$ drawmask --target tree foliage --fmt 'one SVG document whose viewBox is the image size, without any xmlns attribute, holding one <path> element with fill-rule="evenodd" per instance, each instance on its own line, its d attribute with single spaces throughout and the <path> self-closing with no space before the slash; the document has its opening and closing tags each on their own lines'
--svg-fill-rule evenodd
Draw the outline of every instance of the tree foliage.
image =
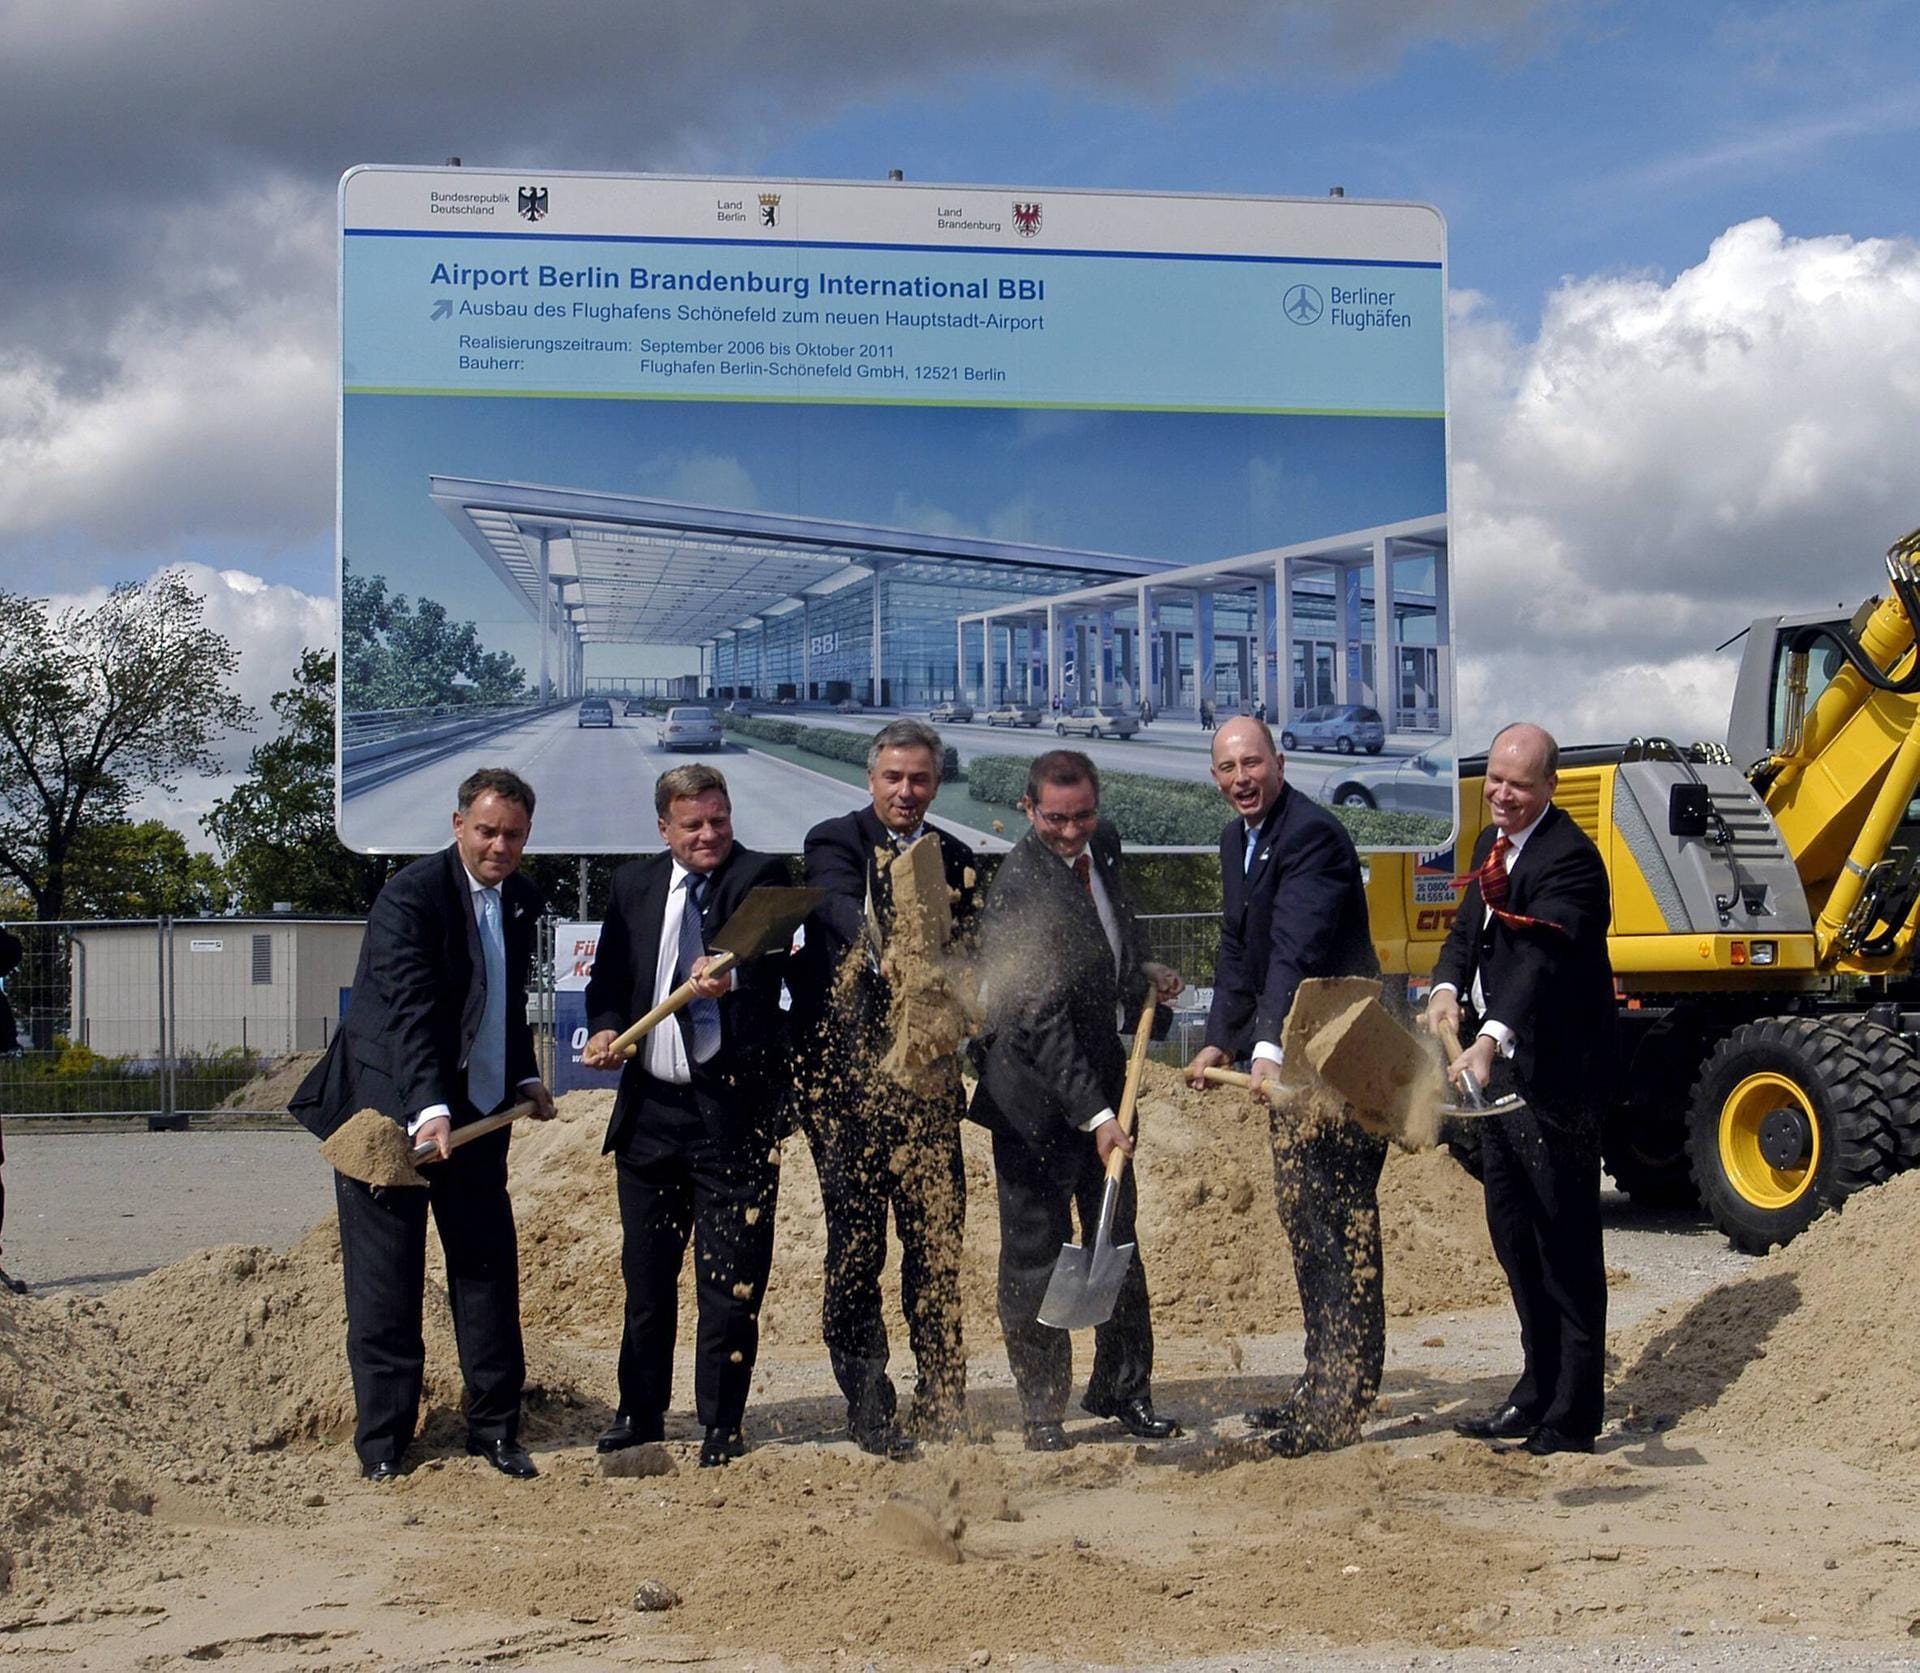
<svg viewBox="0 0 1920 1673">
<path fill-rule="evenodd" d="M 247 776 L 200 821 L 220 849 L 237 909 L 250 914 L 269 912 L 277 902 L 290 902 L 295 911 L 356 915 L 367 911 L 396 864 L 391 859 L 356 855 L 339 841 L 334 823 L 334 773 L 335 659 L 331 652 L 308 649 L 301 655 L 292 686 L 274 695 L 271 706 L 280 723 L 278 735 L 252 750 Z"/>
<path fill-rule="evenodd" d="M 484 650 L 474 622 L 453 622 L 443 604 L 423 597 L 411 603 L 405 595 L 389 593 L 384 577 L 356 576 L 349 567 L 343 578 L 342 620 L 345 655 L 343 698 L 348 712 L 511 700 L 526 695 L 527 679 L 512 655 Z"/>
<path fill-rule="evenodd" d="M 0 591 L 0 872 L 18 884 L 42 919 L 62 918 L 69 908 L 69 869 L 76 844 L 89 827 L 118 824 L 140 791 L 176 789 L 181 774 L 215 771 L 214 742 L 225 730 L 247 728 L 254 714 L 227 685 L 239 661 L 233 647 L 203 621 L 204 601 L 180 572 L 164 571 L 144 581 L 116 586 L 100 604 L 52 612 L 46 601 Z"/>
<path fill-rule="evenodd" d="M 150 918 L 160 916 L 213 916 L 226 912 L 230 891 L 222 867 L 211 853 L 190 851 L 183 835 L 156 818 L 82 827 L 68 856 L 66 909 L 70 915 L 100 918 Z"/>
</svg>

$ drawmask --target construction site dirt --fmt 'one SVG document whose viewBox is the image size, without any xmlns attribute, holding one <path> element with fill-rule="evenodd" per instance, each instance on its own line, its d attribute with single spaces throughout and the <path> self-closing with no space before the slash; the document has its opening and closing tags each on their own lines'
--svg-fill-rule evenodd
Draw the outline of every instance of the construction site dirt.
<svg viewBox="0 0 1920 1673">
<path fill-rule="evenodd" d="M 1904 1665 L 1920 1630 L 1918 1317 L 1902 1296 L 1920 1256 L 1920 1176 L 1901 1176 L 1769 1258 L 1744 1259 L 1689 1219 L 1649 1220 L 1610 1196 L 1606 1250 L 1613 1278 L 1608 1426 L 1595 1455 L 1535 1459 L 1454 1436 L 1452 1417 L 1498 1402 L 1518 1364 L 1515 1328 L 1471 1179 L 1444 1153 L 1391 1154 L 1381 1190 L 1390 1335 L 1384 1394 L 1359 1446 L 1294 1461 L 1256 1456 L 1241 1413 L 1278 1395 L 1299 1365 L 1299 1319 L 1268 1173 L 1267 1115 L 1231 1091 L 1196 1094 L 1154 1067 L 1141 1105 L 1140 1234 L 1159 1338 L 1155 1402 L 1187 1425 L 1183 1440 L 1143 1447 L 1110 1423 L 1073 1413 L 1070 1454 L 1024 1453 L 993 1304 L 997 1238 L 985 1135 L 967 1129 L 968 1215 L 963 1273 L 971 1438 L 895 1464 L 856 1451 L 818 1338 L 823 1229 L 807 1146 L 789 1140 L 745 1458 L 700 1471 L 688 1387 L 646 1467 L 606 1472 L 592 1442 L 610 1414 L 621 1288 L 611 1166 L 598 1154 L 608 1096 L 570 1094 L 556 1123 L 516 1128 L 512 1152 L 530 1379 L 524 1432 L 542 1475 L 512 1483 L 465 1455 L 445 1298 L 429 1285 L 427 1409 L 408 1475 L 378 1489 L 357 1477 L 329 1173 L 301 1134 L 8 1134 L 6 1262 L 36 1293 L 0 1299 L 0 1657 L 59 1668 L 586 1668 L 688 1663 L 757 1667 L 1165 1665 L 1355 1667 L 1664 1665 L 1740 1669 Z"/>
</svg>

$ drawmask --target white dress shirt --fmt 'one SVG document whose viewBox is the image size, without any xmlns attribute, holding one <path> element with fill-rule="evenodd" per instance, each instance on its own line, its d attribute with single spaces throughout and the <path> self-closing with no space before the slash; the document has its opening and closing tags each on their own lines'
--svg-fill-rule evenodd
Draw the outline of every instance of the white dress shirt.
<svg viewBox="0 0 1920 1673">
<path fill-rule="evenodd" d="M 1122 943 L 1117 915 L 1100 874 L 1099 866 L 1092 859 L 1089 843 L 1074 855 L 1061 861 L 1072 873 L 1081 854 L 1088 857 L 1088 887 L 1114 961 L 1117 976 L 1121 976 Z M 1081 1131 L 1090 1133 L 1117 1117 L 1112 1107 L 1104 1107 L 1079 1125 Z M 1128 1024 L 1123 1001 L 1116 1004 L 1116 1028 L 1124 1033 Z M 1076 875 L 1075 885 L 1080 886 Z"/>
<path fill-rule="evenodd" d="M 691 870 L 675 859 L 672 865 L 656 960 L 651 1006 L 657 1006 L 673 991 L 678 963 L 681 926 L 690 891 L 683 885 Z M 670 1017 L 650 1032 L 643 1043 L 646 1072 L 655 1079 L 677 1085 L 688 1085 L 691 1081 L 691 1065 L 677 1017 Z"/>
</svg>

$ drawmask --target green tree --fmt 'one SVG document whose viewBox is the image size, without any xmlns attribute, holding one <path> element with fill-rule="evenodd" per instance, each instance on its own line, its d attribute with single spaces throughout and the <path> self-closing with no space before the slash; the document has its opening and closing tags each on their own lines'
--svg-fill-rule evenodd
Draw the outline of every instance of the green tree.
<svg viewBox="0 0 1920 1673">
<path fill-rule="evenodd" d="M 203 623 L 204 600 L 178 571 L 164 571 L 147 580 L 117 586 L 97 605 L 52 612 L 47 601 L 0 591 L 0 873 L 20 885 L 42 920 L 61 918 L 69 909 L 68 871 L 75 844 L 89 827 L 120 823 L 137 793 L 154 788 L 171 792 L 183 773 L 208 773 L 218 766 L 211 746 L 224 730 L 247 728 L 255 716 L 228 686 L 239 658 L 223 636 Z"/>
<path fill-rule="evenodd" d="M 190 851 L 183 835 L 158 819 L 84 826 L 69 852 L 67 870 L 67 908 L 72 914 L 103 918 L 137 918 L 218 915 L 227 909 L 230 891 L 222 867 L 211 853 Z"/>
<path fill-rule="evenodd" d="M 290 902 L 296 911 L 357 915 L 366 912 L 398 862 L 353 853 L 339 841 L 334 825 L 334 773 L 335 659 L 330 651 L 303 651 L 292 686 L 274 695 L 271 706 L 280 723 L 277 736 L 252 750 L 247 777 L 200 821 L 221 852 L 238 909 L 251 914 L 269 911 L 276 902 Z"/>
<path fill-rule="evenodd" d="M 473 622 L 454 622 L 440 602 L 424 598 L 412 603 L 403 595 L 389 593 L 384 577 L 355 575 L 349 566 L 343 578 L 344 701 L 349 712 L 512 700 L 527 695 L 526 677 L 510 653 L 485 651 Z"/>
</svg>

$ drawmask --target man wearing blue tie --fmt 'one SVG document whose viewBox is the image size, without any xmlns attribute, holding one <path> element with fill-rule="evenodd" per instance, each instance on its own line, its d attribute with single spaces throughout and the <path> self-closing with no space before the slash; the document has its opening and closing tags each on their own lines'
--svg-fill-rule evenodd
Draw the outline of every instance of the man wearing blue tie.
<svg viewBox="0 0 1920 1673">
<path fill-rule="evenodd" d="M 1282 762 L 1265 722 L 1243 715 L 1219 728 L 1212 745 L 1212 776 L 1234 812 L 1221 836 L 1223 923 L 1205 1045 L 1188 1066 L 1190 1082 L 1200 1088 L 1204 1069 L 1249 1060 L 1256 1087 L 1280 1080 L 1282 1026 L 1302 979 L 1380 974 L 1371 938 L 1362 872 L 1353 840 L 1332 813 L 1284 783 Z M 1286 1109 L 1272 1116 L 1277 1205 L 1291 1248 L 1305 1326 L 1305 1371 L 1282 1403 L 1246 1414 L 1278 1456 L 1338 1448 L 1359 1438 L 1361 1418 L 1377 1394 L 1384 1358 L 1384 1310 L 1377 1190 L 1386 1144 L 1345 1119 L 1299 1121 Z"/>
<path fill-rule="evenodd" d="M 704 1433 L 699 1465 L 723 1466 L 746 1449 L 742 1421 L 757 1353 L 758 1318 L 770 1265 L 787 1068 L 779 997 L 787 953 L 776 948 L 720 976 L 709 976 L 706 942 L 754 887 L 788 882 L 782 862 L 734 843 L 726 779 L 714 768 L 697 763 L 665 772 L 655 785 L 658 828 L 667 852 L 625 865 L 616 873 L 585 998 L 591 1034 L 582 1057 L 591 1068 L 623 1067 L 610 1048 L 617 1033 L 691 979 L 697 997 L 642 1039 L 624 1068 L 604 1146 L 614 1157 L 623 1233 L 624 1325 L 618 1372 L 619 1410 L 597 1446 L 605 1454 L 663 1439 L 677 1321 L 678 1280 L 690 1234 L 694 1243 L 698 1310 L 694 1402 Z"/>
<path fill-rule="evenodd" d="M 428 1188 L 375 1188 L 335 1175 L 356 1411 L 355 1443 L 365 1477 L 381 1483 L 399 1476 L 416 1423 L 424 1369 L 421 1327 L 426 1225 L 430 1206 L 446 1257 L 448 1293 L 466 1392 L 467 1448 L 510 1477 L 538 1473 L 517 1439 L 524 1365 L 518 1309 L 517 1244 L 507 1184 L 508 1131 L 503 1129 L 452 1150 L 452 1132 L 518 1097 L 530 1099 L 541 1119 L 555 1112 L 539 1078 L 524 998 L 541 896 L 517 870 L 531 827 L 535 793 L 506 769 L 481 769 L 460 785 L 450 847 L 407 865 L 384 886 L 369 916 L 348 1009 L 330 1048 L 291 1099 L 292 1114 L 323 1139 L 360 1108 L 376 1108 L 437 1149 L 441 1159 L 423 1168 Z"/>
</svg>

